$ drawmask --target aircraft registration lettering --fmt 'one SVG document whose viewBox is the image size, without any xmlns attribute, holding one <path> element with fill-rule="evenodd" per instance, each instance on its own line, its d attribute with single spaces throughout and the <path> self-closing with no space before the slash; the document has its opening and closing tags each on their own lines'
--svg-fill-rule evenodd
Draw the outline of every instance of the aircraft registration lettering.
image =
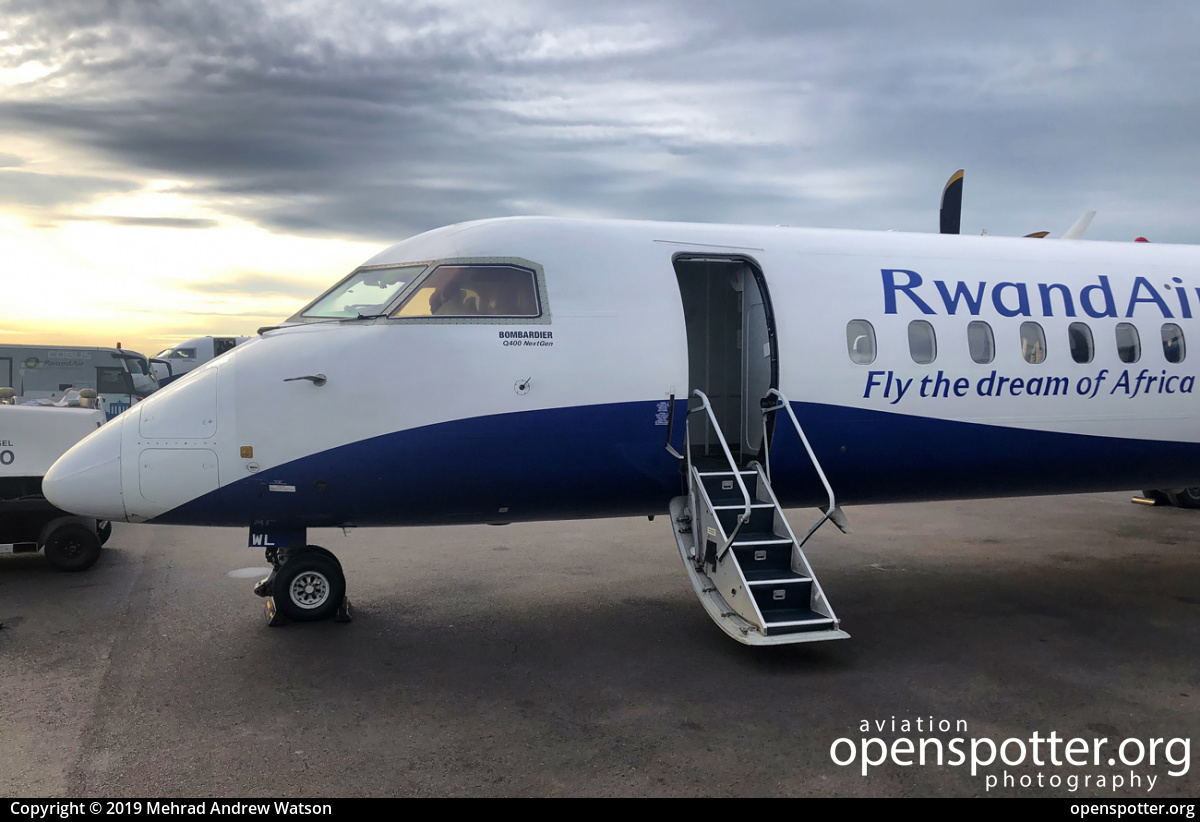
<svg viewBox="0 0 1200 822">
<path fill-rule="evenodd" d="M 1064 376 L 1013 377 L 1000 374 L 995 370 L 977 380 L 963 376 L 953 377 L 940 370 L 934 375 L 905 378 L 890 370 L 868 371 L 863 399 L 884 399 L 894 406 L 906 398 L 918 397 L 942 399 L 973 397 L 1035 396 L 1046 397 L 1074 395 L 1089 399 L 1095 398 L 1104 387 L 1107 396 L 1123 395 L 1131 399 L 1138 396 L 1169 394 L 1193 394 L 1196 379 L 1194 375 L 1168 374 L 1164 368 L 1157 376 L 1144 367 L 1135 375 L 1131 369 L 1124 369 L 1115 379 L 1109 369 L 1100 369 L 1095 376 L 1082 376 L 1074 379 Z"/>
</svg>

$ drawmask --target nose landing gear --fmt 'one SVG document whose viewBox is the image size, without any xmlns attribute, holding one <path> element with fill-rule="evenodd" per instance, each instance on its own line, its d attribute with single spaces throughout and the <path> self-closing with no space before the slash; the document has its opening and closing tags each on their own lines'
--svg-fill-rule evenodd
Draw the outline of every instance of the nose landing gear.
<svg viewBox="0 0 1200 822">
<path fill-rule="evenodd" d="M 332 619 L 337 622 L 347 622 L 352 620 L 352 607 L 345 594 L 346 584 L 344 573 L 337 557 L 324 548 L 314 545 L 280 548 L 272 545 L 266 548 L 265 557 L 273 568 L 272 572 L 255 586 L 255 593 L 267 599 L 268 624 L 275 626 L 291 621 L 306 622 Z"/>
</svg>

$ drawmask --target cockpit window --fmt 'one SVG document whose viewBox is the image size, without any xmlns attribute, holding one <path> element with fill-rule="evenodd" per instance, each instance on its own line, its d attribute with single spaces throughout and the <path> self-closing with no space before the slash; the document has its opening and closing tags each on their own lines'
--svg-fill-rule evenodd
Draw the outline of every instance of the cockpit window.
<svg viewBox="0 0 1200 822">
<path fill-rule="evenodd" d="M 395 297 L 410 283 L 426 269 L 425 265 L 405 266 L 379 266 L 359 269 L 326 293 L 301 313 L 301 317 L 327 319 L 350 319 L 360 316 L 371 316 L 383 313 Z"/>
<path fill-rule="evenodd" d="M 196 360 L 196 348 L 177 348 L 171 350 L 168 357 L 171 359 Z"/>
<path fill-rule="evenodd" d="M 418 317 L 536 317 L 541 315 L 535 271 L 514 265 L 443 265 L 437 267 L 418 287 L 391 316 L 399 318 Z"/>
</svg>

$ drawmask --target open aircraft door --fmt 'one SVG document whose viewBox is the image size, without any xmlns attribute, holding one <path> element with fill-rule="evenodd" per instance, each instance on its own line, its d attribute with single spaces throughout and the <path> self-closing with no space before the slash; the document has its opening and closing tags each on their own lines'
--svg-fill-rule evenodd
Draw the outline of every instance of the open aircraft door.
<svg viewBox="0 0 1200 822">
<path fill-rule="evenodd" d="M 688 446 L 696 457 L 721 459 L 720 437 L 724 436 L 737 462 L 744 463 L 761 455 L 764 430 L 761 403 L 778 383 L 778 360 L 774 322 L 763 272 L 753 260 L 745 256 L 676 255 L 674 263 L 684 309 L 689 357 L 688 410 L 694 410 L 702 404 L 694 392 L 701 391 L 711 405 L 715 422 L 706 414 L 691 414 Z"/>
</svg>

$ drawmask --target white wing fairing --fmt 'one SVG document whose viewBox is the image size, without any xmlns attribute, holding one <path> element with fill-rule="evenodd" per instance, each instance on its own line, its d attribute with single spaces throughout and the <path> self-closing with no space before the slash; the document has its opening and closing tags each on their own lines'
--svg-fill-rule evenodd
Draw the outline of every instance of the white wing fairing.
<svg viewBox="0 0 1200 822">
<path fill-rule="evenodd" d="M 741 407 L 734 439 L 745 469 L 769 442 L 770 477 L 761 473 L 760 506 L 819 504 L 826 494 L 791 425 L 756 437 L 757 405 L 769 388 L 785 394 L 842 503 L 1200 485 L 1200 419 L 1195 410 L 1196 356 L 1186 352 L 1187 339 L 1200 344 L 1200 254 L 1192 247 L 796 229 L 512 218 L 441 228 L 386 249 L 290 320 L 176 381 L 67 452 L 45 478 L 46 493 L 59 507 L 106 519 L 302 529 L 313 526 L 486 522 L 663 513 L 688 483 L 666 445 L 700 459 L 698 439 L 685 443 L 687 399 L 697 387 L 712 393 L 713 366 L 744 368 L 743 380 L 721 382 L 726 408 Z M 697 307 L 722 298 L 734 313 L 721 330 L 724 361 L 697 339 Z"/>
</svg>

